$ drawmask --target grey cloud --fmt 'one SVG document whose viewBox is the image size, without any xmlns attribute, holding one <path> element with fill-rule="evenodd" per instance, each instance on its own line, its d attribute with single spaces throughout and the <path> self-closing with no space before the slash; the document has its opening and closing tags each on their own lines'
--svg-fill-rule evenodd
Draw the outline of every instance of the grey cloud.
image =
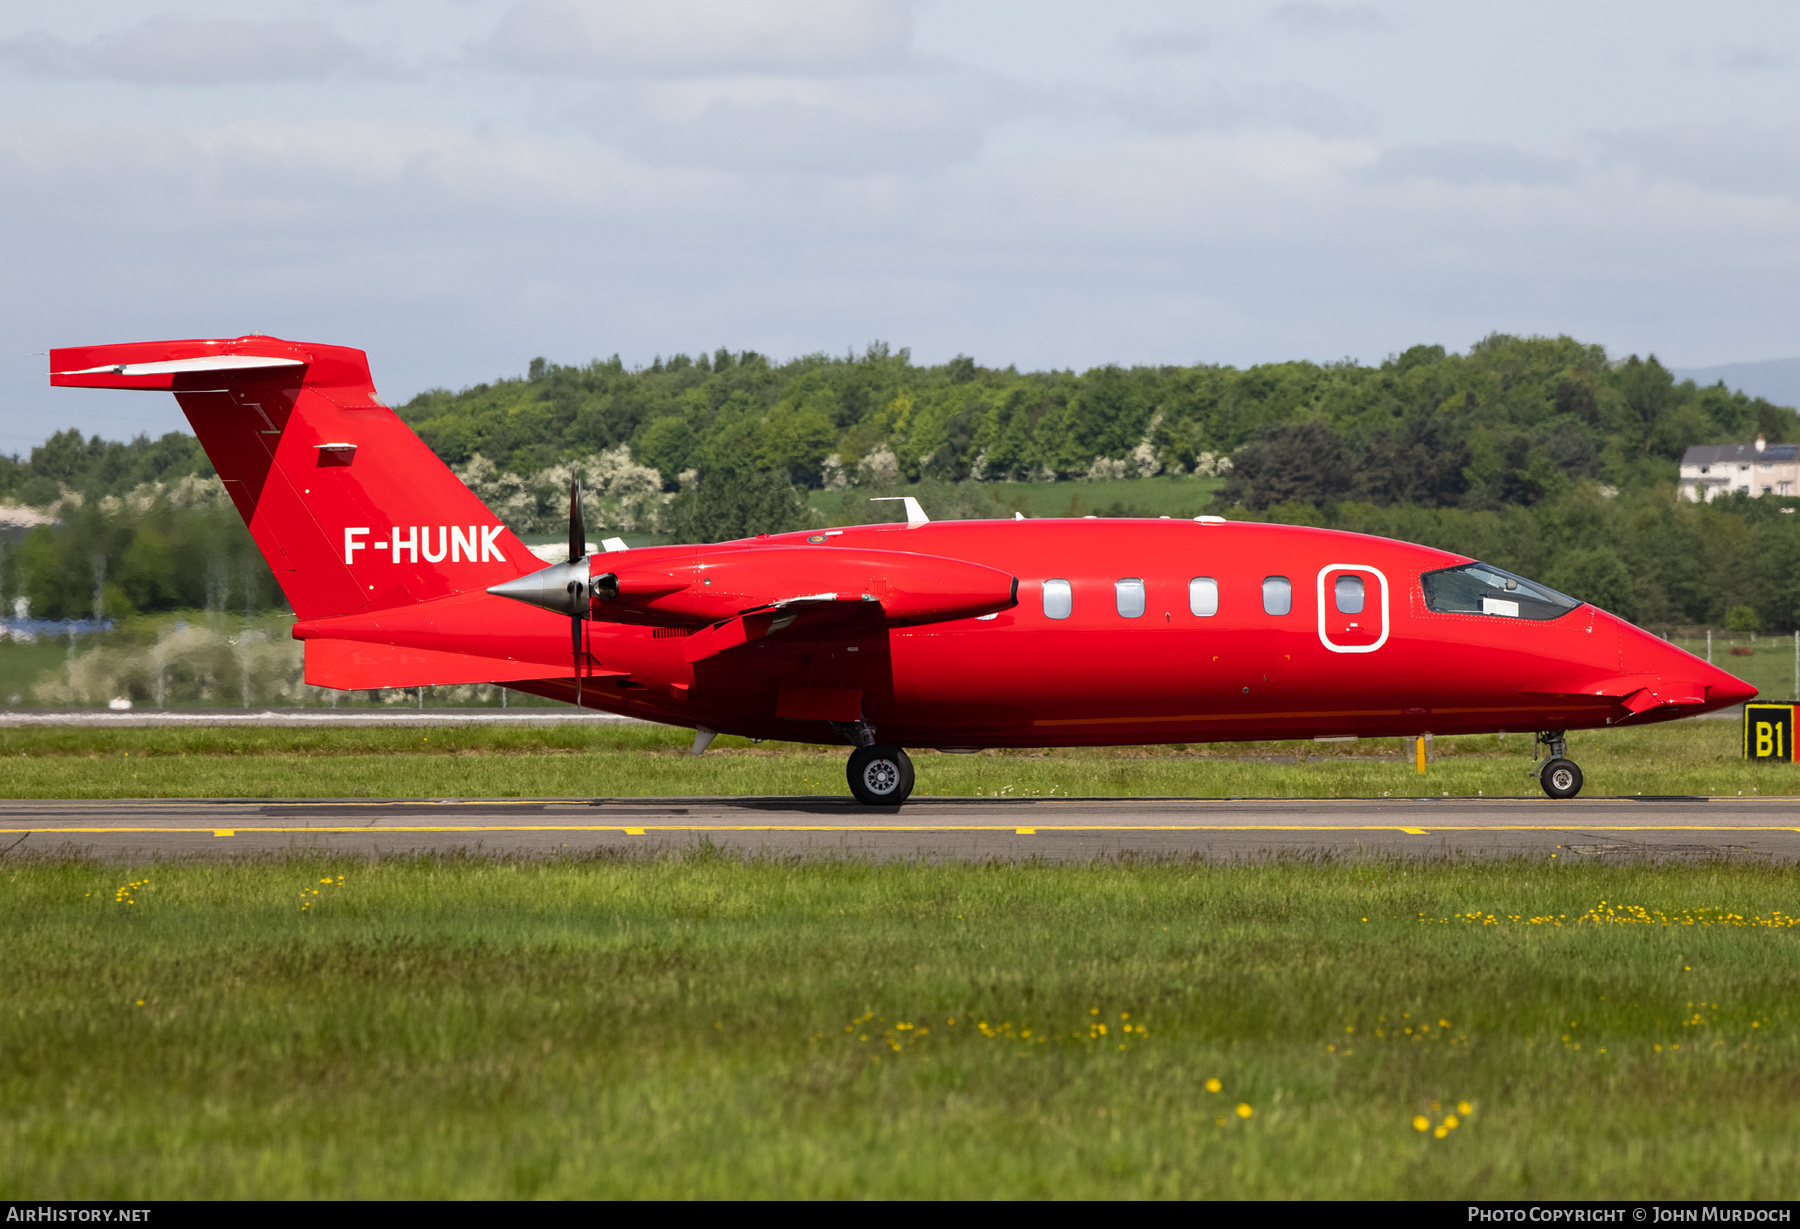
<svg viewBox="0 0 1800 1229">
<path fill-rule="evenodd" d="M 1510 146 L 1472 142 L 1401 146 L 1386 149 L 1363 173 L 1372 180 L 1426 180 L 1458 185 L 1507 183 L 1528 186 L 1568 182 L 1593 171 L 1622 173 L 1642 181 L 1679 182 L 1707 192 L 1800 198 L 1800 127 L 1751 129 L 1719 126 L 1693 126 L 1652 130 L 1620 130 L 1591 134 L 1573 155 L 1559 157 L 1534 154 Z"/>
<path fill-rule="evenodd" d="M 1601 160 L 1613 166 L 1628 168 L 1647 178 L 1685 182 L 1708 190 L 1790 198 L 1800 196 L 1800 128 L 1754 128 L 1695 126 L 1648 131 L 1618 131 L 1603 133 L 1593 137 Z"/>
<path fill-rule="evenodd" d="M 717 92 L 697 102 L 629 88 L 605 92 L 573 114 L 579 123 L 601 139 L 624 146 L 648 162 L 735 171 L 855 176 L 874 173 L 926 171 L 970 158 L 980 151 L 988 125 L 1014 110 L 1014 101 L 995 82 L 948 75 L 941 77 L 878 78 L 821 87 L 792 83 L 752 95 Z"/>
<path fill-rule="evenodd" d="M 1319 36 L 1381 32 L 1389 28 L 1389 21 L 1374 8 L 1362 5 L 1340 6 L 1299 0 L 1277 6 L 1270 14 L 1269 21 L 1292 34 Z"/>
<path fill-rule="evenodd" d="M 1718 55 L 1718 64 L 1722 69 L 1735 72 L 1776 72 L 1789 68 L 1791 61 L 1789 57 L 1761 48 L 1726 48 Z"/>
<path fill-rule="evenodd" d="M 83 42 L 70 42 L 39 33 L 0 42 L 0 64 L 18 71 L 48 76 L 107 79 L 148 84 L 209 85 L 269 81 L 317 80 L 364 62 L 364 55 L 325 24 L 314 20 L 276 21 L 200 20 L 162 16 L 120 33 L 103 35 Z"/>
<path fill-rule="evenodd" d="M 1210 47 L 1213 39 L 1205 32 L 1190 30 L 1163 30 L 1138 33 L 1128 33 L 1120 37 L 1119 47 L 1128 56 L 1139 59 L 1184 57 L 1204 54 Z"/>
<path fill-rule="evenodd" d="M 1570 160 L 1534 155 L 1510 146 L 1473 142 L 1459 142 L 1428 145 L 1397 146 L 1384 150 L 1364 174 L 1374 180 L 1426 180 L 1461 186 L 1480 184 L 1511 184 L 1534 186 L 1570 180 L 1579 170 L 1579 164 Z"/>
<path fill-rule="evenodd" d="M 911 41 L 911 13 L 904 0 L 770 0 L 754 5 L 727 0 L 661 0 L 654 4 L 630 0 L 525 0 L 510 7 L 478 55 L 494 67 L 524 74 L 573 77 L 686 76 L 724 73 L 766 73 L 826 76 L 867 71 L 893 65 L 905 57 Z"/>
<path fill-rule="evenodd" d="M 1113 94 L 1093 104 L 1094 109 L 1113 115 L 1131 127 L 1144 131 L 1165 134 L 1201 131 L 1233 131 L 1264 128 L 1291 128 L 1330 138 L 1366 135 L 1373 129 L 1374 116 L 1367 108 L 1341 97 L 1292 82 L 1276 86 L 1253 86 L 1218 92 L 1199 101 L 1172 103 L 1150 95 Z"/>
</svg>

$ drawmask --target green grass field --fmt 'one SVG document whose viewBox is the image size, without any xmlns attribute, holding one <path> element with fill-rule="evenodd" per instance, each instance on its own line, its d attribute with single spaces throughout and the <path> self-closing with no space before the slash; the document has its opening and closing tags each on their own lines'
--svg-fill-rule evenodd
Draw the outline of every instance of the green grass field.
<svg viewBox="0 0 1800 1229">
<path fill-rule="evenodd" d="M 700 848 L 679 861 L 280 860 L 112 867 L 73 861 L 8 861 L 0 876 L 0 1197 L 15 1199 L 450 1197 L 1040 1197 L 1793 1198 L 1800 1195 L 1800 909 L 1791 872 L 1770 867 L 1286 862 L 1224 868 L 1200 863 L 948 866 L 729 860 Z"/>
<path fill-rule="evenodd" d="M 653 726 L 505 728 L 234 729 L 198 726 L 154 729 L 0 729 L 0 797 L 383 797 L 692 796 L 844 794 L 847 749 L 720 738 L 702 758 L 689 756 L 690 732 Z M 1410 744 L 1396 738 L 1344 743 L 1293 742 L 1001 752 L 964 756 L 916 752 L 917 797 L 1036 796 L 1328 797 L 1541 795 L 1533 777 L 1530 737 L 1435 739 L 1435 758 L 1424 775 L 1416 773 Z M 1737 721 L 1693 720 L 1638 728 L 1571 734 L 1570 752 L 1585 770 L 1587 796 L 1653 794 L 1800 794 L 1800 767 L 1743 763 Z"/>
</svg>

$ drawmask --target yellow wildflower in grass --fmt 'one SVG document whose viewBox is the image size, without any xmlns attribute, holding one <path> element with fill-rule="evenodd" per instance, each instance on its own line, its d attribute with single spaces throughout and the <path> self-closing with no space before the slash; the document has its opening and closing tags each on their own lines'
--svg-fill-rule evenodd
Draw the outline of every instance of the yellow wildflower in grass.
<svg viewBox="0 0 1800 1229">
<path fill-rule="evenodd" d="M 1465 1117 L 1472 1114 L 1472 1104 L 1466 1100 L 1462 1100 L 1457 1103 L 1457 1113 Z"/>
<path fill-rule="evenodd" d="M 1448 1128 L 1441 1125 L 1434 1129 L 1434 1134 L 1435 1138 L 1442 1139 L 1446 1137 L 1448 1133 Z"/>
<path fill-rule="evenodd" d="M 1718 907 L 1707 907 L 1669 911 L 1651 909 L 1637 905 L 1618 905 L 1604 900 L 1571 920 L 1566 914 L 1531 916 L 1521 914 L 1500 915 L 1475 911 L 1444 918 L 1433 918 L 1421 913 L 1418 919 L 1427 924 L 1442 924 L 1457 920 L 1466 924 L 1498 925 L 1505 921 L 1517 924 L 1560 927 L 1568 924 L 1656 926 L 1726 926 L 1789 929 L 1800 927 L 1800 918 L 1775 909 L 1768 916 L 1748 915 Z"/>
<path fill-rule="evenodd" d="M 1222 1087 L 1222 1083 L 1218 1078 L 1215 1077 L 1206 1079 L 1204 1086 L 1209 1093 L 1217 1093 L 1221 1091 Z"/>
<path fill-rule="evenodd" d="M 1248 1103 L 1240 1103 L 1236 1109 L 1237 1116 L 1241 1119 L 1248 1119 L 1254 1112 L 1252 1106 Z"/>
<path fill-rule="evenodd" d="M 1429 1119 L 1423 1115 L 1416 1115 L 1411 1122 L 1416 1131 L 1423 1132 L 1429 1130 L 1431 1125 Z"/>
</svg>

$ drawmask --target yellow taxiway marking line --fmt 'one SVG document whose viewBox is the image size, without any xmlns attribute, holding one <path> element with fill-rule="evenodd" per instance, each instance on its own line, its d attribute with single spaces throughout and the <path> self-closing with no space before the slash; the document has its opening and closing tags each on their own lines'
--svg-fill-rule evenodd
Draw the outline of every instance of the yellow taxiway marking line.
<svg viewBox="0 0 1800 1229">
<path fill-rule="evenodd" d="M 673 800 L 658 798 L 611 797 L 605 798 L 538 797 L 447 799 L 262 799 L 228 800 L 179 798 L 138 798 L 61 800 L 83 807 L 112 802 L 161 806 L 200 802 L 294 809 L 365 809 L 543 806 L 594 808 L 624 807 L 663 810 L 740 805 L 748 796 L 723 796 Z M 1280 806 L 1341 807 L 1379 802 L 1452 805 L 1470 803 L 1485 806 L 1541 806 L 1550 800 L 1540 796 L 1477 797 L 1432 795 L 1404 795 L 1391 798 L 1283 798 L 1249 797 L 1189 798 L 1166 796 L 1100 796 L 1086 797 L 1034 796 L 1006 798 L 922 796 L 913 800 L 915 805 L 1017 803 L 1057 807 L 1087 804 L 1176 804 L 1213 808 L 1234 808 L 1249 804 L 1271 804 Z M 1720 804 L 1800 803 L 1800 793 L 1792 795 L 1692 795 L 1694 802 Z M 1558 801 L 1559 806 L 1585 810 L 1604 803 L 1644 803 L 1642 797 L 1612 796 Z M 837 794 L 784 796 L 776 801 L 835 801 Z M 3 799 L 0 806 L 19 801 L 60 801 Z"/>
<path fill-rule="evenodd" d="M 1026 835 L 1050 832 L 1397 832 L 1411 835 L 1456 832 L 1800 832 L 1800 827 L 1746 824 L 1728 825 L 1435 825 L 1427 826 L 1314 824 L 1300 825 L 1122 825 L 1104 824 L 1042 825 L 1029 829 L 1006 825 L 902 824 L 775 824 L 759 825 L 690 823 L 636 827 L 616 825 L 570 825 L 292 826 L 227 829 L 149 825 L 126 827 L 102 827 L 45 825 L 31 828 L 0 828 L 0 835 L 69 833 L 98 834 L 203 833 L 219 836 L 262 834 L 350 834 L 556 832 L 617 832 L 633 835 L 661 832 L 725 831 L 730 832 L 973 832 Z"/>
</svg>

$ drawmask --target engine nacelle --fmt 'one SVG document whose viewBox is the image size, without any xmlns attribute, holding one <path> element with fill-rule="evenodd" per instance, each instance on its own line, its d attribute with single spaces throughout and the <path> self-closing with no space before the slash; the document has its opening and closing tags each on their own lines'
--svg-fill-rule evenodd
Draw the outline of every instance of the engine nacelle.
<svg viewBox="0 0 1800 1229">
<path fill-rule="evenodd" d="M 599 621 L 696 628 L 712 625 L 752 611 L 804 599 L 864 600 L 879 604 L 889 626 L 947 621 L 993 613 L 1016 605 L 1017 579 L 1006 572 L 977 563 L 907 552 L 782 545 L 744 547 L 657 549 L 641 552 L 643 559 L 618 558 L 616 567 L 597 573 L 594 557 L 571 564 L 556 564 L 488 591 L 563 613 L 578 613 L 571 599 L 576 581 L 585 586 L 585 614 Z"/>
</svg>

